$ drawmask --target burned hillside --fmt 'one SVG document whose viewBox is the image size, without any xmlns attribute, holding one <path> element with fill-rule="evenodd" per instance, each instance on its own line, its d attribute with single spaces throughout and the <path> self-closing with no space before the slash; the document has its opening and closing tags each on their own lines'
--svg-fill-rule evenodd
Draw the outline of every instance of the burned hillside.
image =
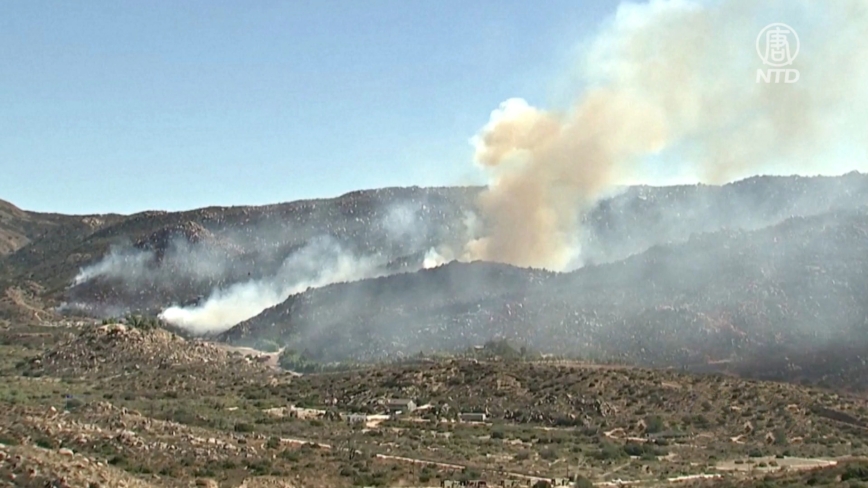
<svg viewBox="0 0 868 488">
<path fill-rule="evenodd" d="M 497 337 L 556 353 L 629 360 L 651 365 L 677 365 L 744 357 L 784 340 L 828 341 L 845 327 L 860 327 L 862 308 L 848 301 L 858 295 L 860 261 L 852 253 L 859 249 L 859 207 L 868 204 L 868 175 L 853 173 L 838 177 L 755 177 L 722 186 L 629 187 L 599 202 L 584 218 L 581 237 L 584 266 L 578 272 L 559 275 L 485 263 L 453 263 L 441 269 L 420 271 L 430 249 L 446 246 L 458 252 L 474 232 L 473 211 L 479 188 L 392 188 L 350 193 L 335 199 L 301 201 L 260 207 L 212 207 L 186 212 L 146 212 L 130 216 L 73 217 L 31 238 L 31 243 L 0 259 L 0 273 L 10 285 L 27 282 L 36 291 L 29 303 L 63 306 L 58 310 L 93 316 L 118 316 L 134 310 L 156 315 L 172 307 L 187 321 L 190 311 L 201 312 L 190 331 L 220 331 L 251 318 L 225 338 L 251 344 L 265 339 L 292 344 L 322 360 L 393 357 L 436 349 L 457 350 Z M 250 309 L 218 318 L 223 321 L 211 328 L 214 301 L 240 291 L 238 298 L 219 305 L 236 311 L 239 301 Z M 800 342 L 784 356 L 790 358 L 802 347 Z M 492 278 L 493 269 L 500 269 L 504 276 Z M 15 316 L 40 316 L 28 310 Z"/>
<path fill-rule="evenodd" d="M 12 271 L 18 269 L 46 287 L 46 293 L 87 314 L 110 315 L 132 310 L 156 312 L 174 304 L 192 303 L 236 284 L 272 278 L 285 260 L 319 239 L 329 238 L 342 248 L 340 253 L 377 260 L 384 274 L 419 270 L 429 249 L 448 247 L 460 256 L 463 245 L 474 233 L 472 218 L 479 187 L 462 188 L 396 188 L 355 192 L 330 200 L 303 201 L 262 207 L 209 208 L 179 213 L 147 212 L 125 218 L 120 222 L 98 228 L 89 234 L 46 236 L 2 260 Z M 852 209 L 868 203 L 868 176 L 853 173 L 839 177 L 756 177 L 723 186 L 689 185 L 666 187 L 630 187 L 598 203 L 584 218 L 581 238 L 583 264 L 600 264 L 620 260 L 659 244 L 683 242 L 696 233 L 732 229 L 752 230 L 772 225 L 790 217 L 814 215 L 834 209 Z M 112 272 L 82 280 L 65 290 L 77 274 L 101 265 L 113 265 Z"/>
<path fill-rule="evenodd" d="M 868 214 L 864 209 L 788 219 L 781 224 L 753 231 L 722 231 L 694 236 L 685 243 L 659 246 L 617 263 L 586 267 L 571 273 L 552 274 L 482 263 L 457 264 L 417 273 L 326 287 L 302 293 L 223 334 L 224 341 L 252 344 L 261 339 L 277 341 L 318 361 L 370 360 L 403 357 L 423 352 L 457 351 L 490 339 L 503 339 L 544 352 L 602 360 L 613 360 L 658 367 L 694 367 L 707 370 L 711 362 L 736 368 L 749 364 L 760 372 L 765 367 L 755 361 L 783 361 L 790 376 L 867 386 L 865 371 L 845 380 L 837 369 L 803 368 L 800 362 L 836 343 L 849 342 L 851 359 L 860 364 L 868 317 L 863 298 L 868 290 Z"/>
<path fill-rule="evenodd" d="M 202 210 L 177 214 L 154 212 L 132 216 L 129 220 L 89 237 L 90 245 L 104 248 L 105 255 L 81 269 L 71 287 L 61 295 L 70 309 L 97 315 L 115 315 L 131 309 L 157 313 L 171 305 L 195 302 L 218 290 L 237 284 L 275 278 L 285 261 L 312 243 L 328 239 L 341 253 L 371 256 L 391 271 L 420 268 L 425 251 L 436 243 L 449 242 L 451 235 L 461 235 L 462 208 L 468 205 L 463 200 L 464 189 L 442 189 L 397 188 L 350 193 L 335 200 L 305 201 L 269 206 Z"/>
<path fill-rule="evenodd" d="M 728 229 L 753 230 L 778 223 L 790 217 L 814 215 L 836 209 L 853 209 L 868 204 L 868 178 L 862 174 L 854 172 L 839 177 L 757 176 L 720 186 L 710 185 L 683 185 L 664 187 L 635 186 L 612 198 L 601 201 L 584 219 L 585 232 L 582 238 L 582 255 L 588 263 L 597 263 L 615 261 L 645 250 L 656 244 L 685 241 L 693 234 Z"/>
</svg>

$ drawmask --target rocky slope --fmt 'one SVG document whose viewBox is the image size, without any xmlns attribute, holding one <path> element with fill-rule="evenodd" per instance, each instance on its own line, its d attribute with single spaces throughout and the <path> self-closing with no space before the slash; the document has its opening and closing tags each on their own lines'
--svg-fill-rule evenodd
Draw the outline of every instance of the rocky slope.
<svg viewBox="0 0 868 488">
<path fill-rule="evenodd" d="M 415 354 L 422 350 L 460 350 L 496 337 L 549 352 L 629 361 L 652 366 L 726 364 L 751 364 L 752 358 L 776 358 L 768 375 L 800 377 L 807 368 L 820 380 L 844 366 L 829 364 L 823 352 L 848 342 L 847 364 L 861 364 L 861 344 L 849 340 L 864 327 L 862 264 L 864 216 L 860 208 L 868 203 L 868 176 L 854 173 L 838 177 L 757 177 L 722 186 L 631 187 L 599 203 L 585 218 L 582 253 L 590 265 L 574 273 L 558 275 L 487 263 L 456 264 L 417 273 L 427 249 L 444 243 L 460 250 L 468 235 L 468 213 L 480 188 L 395 188 L 354 192 L 334 199 L 312 200 L 258 207 L 215 207 L 175 213 L 153 211 L 129 216 L 64 217 L 7 210 L 19 220 L 40 218 L 52 224 L 28 234 L 29 243 L 0 259 L 0 314 L 16 320 L 42 320 L 38 311 L 66 301 L 63 311 L 113 317 L 135 309 L 156 313 L 173 304 L 195 303 L 214 292 L 241 283 L 275 279 L 286 262 L 325 238 L 347 255 L 374 257 L 392 276 L 324 287 L 299 294 L 226 333 L 222 339 L 247 346 L 265 340 L 288 344 L 318 360 L 371 360 Z"/>
<path fill-rule="evenodd" d="M 131 216 L 118 223 L 88 235 L 78 235 L 70 242 L 37 242 L 8 257 L 9 265 L 22 274 L 27 271 L 38 281 L 46 283 L 47 293 L 89 314 L 110 315 L 129 309 L 156 312 L 174 303 L 183 303 L 238 282 L 268 278 L 274 275 L 286 259 L 312 242 L 327 239 L 347 254 L 376 257 L 400 270 L 409 265 L 418 270 L 425 251 L 436 244 L 451 243 L 463 234 L 463 208 L 469 208 L 474 189 L 450 188 L 391 188 L 351 193 L 334 199 L 301 201 L 258 207 L 209 208 L 180 213 L 148 212 Z M 79 283 L 72 282 L 82 269 L 100 262 L 107 254 L 113 263 L 112 271 Z M 64 247 L 53 252 L 50 260 L 34 262 L 38 256 L 44 256 L 48 245 Z"/>
<path fill-rule="evenodd" d="M 147 488 L 156 486 L 136 478 L 119 468 L 78 455 L 68 448 L 56 449 L 47 449 L 34 446 L 0 446 L 0 486 L 23 488 L 41 488 L 50 487 L 64 488 L 108 486 L 122 488 Z"/>
<path fill-rule="evenodd" d="M 818 466 L 816 456 L 836 460 L 848 455 L 865 455 L 866 399 L 795 385 L 749 381 L 718 375 L 699 375 L 558 361 L 488 360 L 432 360 L 323 374 L 239 377 L 237 363 L 203 361 L 213 353 L 188 357 L 189 344 L 173 340 L 159 348 L 185 365 L 181 371 L 160 370 L 147 363 L 133 373 L 115 358 L 141 347 L 132 344 L 159 342 L 163 334 L 150 332 L 131 341 L 114 339 L 94 348 L 95 361 L 81 361 L 77 346 L 54 345 L 38 357 L 63 357 L 68 365 L 88 365 L 72 377 L 59 368 L 42 370 L 40 375 L 21 375 L 10 367 L 9 354 L 31 354 L 18 346 L 0 345 L 0 486 L 156 486 L 176 488 L 195 486 L 253 487 L 258 486 L 436 486 L 446 479 L 487 479 L 490 486 L 502 478 L 561 477 L 572 475 L 577 466 L 584 477 L 600 484 L 618 479 L 652 483 L 679 476 L 714 473 L 728 481 L 772 475 L 791 465 Z M 383 402 L 396 398 L 413 398 L 421 408 L 390 419 Z M 460 412 L 487 412 L 486 423 L 456 421 Z M 371 413 L 365 427 L 346 422 L 350 412 Z M 103 361 L 114 365 L 115 373 L 92 366 Z M 725 466 L 746 467 L 743 474 L 724 471 Z M 87 329 L 77 336 L 82 341 L 100 329 Z M 190 389 L 177 388 L 181 384 L 200 386 Z"/>
<path fill-rule="evenodd" d="M 132 215 L 67 216 L 24 212 L 6 204 L 0 208 L 0 230 L 17 242 L 0 261 L 0 288 L 29 280 L 44 288 L 41 298 L 54 305 L 62 301 L 78 304 L 85 313 L 109 315 L 128 309 L 152 310 L 191 300 L 238 282 L 269 276 L 288 257 L 315 239 L 332 238 L 350 253 L 376 256 L 393 265 L 393 271 L 416 270 L 427 249 L 444 243 L 460 250 L 468 235 L 468 211 L 472 211 L 479 188 L 422 188 L 414 187 L 359 191 L 331 199 L 309 200 L 257 207 L 212 207 L 183 212 L 150 211 Z M 728 228 L 752 230 L 777 223 L 789 217 L 813 215 L 835 209 L 852 209 L 868 203 L 868 176 L 854 173 L 839 177 L 756 177 L 722 186 L 692 185 L 668 187 L 632 187 L 603 200 L 586 217 L 582 236 L 583 257 L 590 263 L 614 262 L 658 244 L 685 241 L 691 234 Z M 82 269 L 101 262 L 112 248 L 119 260 L 150 272 L 98 277 L 69 288 Z M 188 269 L 178 265 L 192 252 L 203 262 L 221 263 L 220 267 L 195 267 Z"/>
<path fill-rule="evenodd" d="M 494 338 L 546 352 L 649 365 L 706 368 L 709 362 L 733 361 L 732 367 L 754 369 L 766 375 L 779 375 L 866 386 L 863 362 L 868 312 L 863 298 L 868 290 L 868 212 L 844 211 L 797 219 L 754 231 L 723 231 L 695 236 L 685 243 L 654 247 L 646 252 L 612 264 L 589 266 L 567 274 L 553 274 L 484 263 L 454 264 L 417 273 L 331 286 L 299 294 L 222 334 L 221 339 L 238 344 L 264 338 L 282 343 L 320 361 L 385 359 L 411 355 L 423 351 L 458 351 Z M 833 352 L 844 343 L 846 355 L 822 360 L 816 357 L 820 351 Z M 774 370 L 753 363 L 775 360 Z"/>
<path fill-rule="evenodd" d="M 195 369 L 198 375 L 207 378 L 213 374 L 229 371 L 239 375 L 254 375 L 260 372 L 264 377 L 269 372 L 266 366 L 237 352 L 232 352 L 210 343 L 198 340 L 188 340 L 161 328 L 145 329 L 122 324 L 110 324 L 97 326 L 87 326 L 77 335 L 52 347 L 20 368 L 23 373 L 33 376 L 49 375 L 68 377 L 107 377 L 121 375 L 145 375 L 152 373 L 172 374 L 182 370 Z"/>
</svg>

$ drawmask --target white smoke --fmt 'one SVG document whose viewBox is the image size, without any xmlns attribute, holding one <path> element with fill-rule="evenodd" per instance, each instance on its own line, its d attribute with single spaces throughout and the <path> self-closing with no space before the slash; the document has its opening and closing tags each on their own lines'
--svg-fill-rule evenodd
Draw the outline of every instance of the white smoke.
<svg viewBox="0 0 868 488">
<path fill-rule="evenodd" d="M 101 260 L 93 265 L 82 268 L 73 280 L 73 285 L 79 285 L 96 278 L 100 277 L 112 279 L 131 279 L 136 280 L 148 274 L 148 264 L 152 262 L 154 258 L 153 253 L 145 252 L 135 249 L 124 249 L 117 247 L 112 247 L 107 255 Z"/>
<path fill-rule="evenodd" d="M 172 306 L 162 311 L 161 318 L 172 324 L 198 333 L 221 331 L 252 317 L 298 292 L 335 283 L 381 276 L 389 273 L 386 266 L 395 253 L 412 254 L 425 249 L 429 229 L 418 212 L 425 207 L 417 203 L 399 202 L 384 207 L 383 217 L 369 224 L 373 229 L 382 229 L 389 249 L 370 250 L 371 255 L 360 255 L 347 250 L 331 237 L 321 237 L 309 240 L 307 245 L 284 258 L 279 253 L 308 230 L 295 231 L 287 225 L 262 224 L 225 230 L 208 242 L 191 243 L 183 236 L 173 237 L 159 261 L 154 251 L 138 249 L 131 246 L 115 247 L 100 261 L 81 270 L 73 282 L 73 288 L 96 278 L 112 279 L 111 287 L 119 286 L 134 296 L 138 290 L 187 290 L 191 286 L 215 286 L 206 299 L 193 306 Z M 100 310 L 108 310 L 104 303 Z M 419 263 L 415 269 L 420 269 L 423 263 Z M 256 278 L 250 280 L 251 271 Z"/>
<path fill-rule="evenodd" d="M 440 249 L 434 248 L 429 249 L 426 253 L 423 260 L 423 269 L 429 269 L 441 266 L 455 259 L 455 258 L 451 250 L 447 247 L 441 247 Z"/>
<path fill-rule="evenodd" d="M 382 225 L 387 237 L 395 241 L 402 242 L 408 242 L 412 245 L 418 242 L 424 237 L 420 231 L 422 224 L 417 217 L 418 207 L 407 203 L 402 204 L 396 204 L 389 207 L 382 221 Z"/>
<path fill-rule="evenodd" d="M 154 251 L 140 249 L 130 246 L 112 246 L 108 254 L 96 263 L 82 268 L 74 279 L 72 285 L 77 286 L 97 278 L 121 281 L 126 286 L 130 287 L 147 285 L 156 281 L 181 276 L 195 276 L 201 279 L 216 279 L 225 274 L 230 263 L 227 258 L 216 258 L 211 249 L 191 243 L 182 237 L 177 237 L 170 241 L 159 265 Z"/>
<path fill-rule="evenodd" d="M 457 261 L 466 262 L 470 260 L 468 254 L 459 255 L 448 245 L 442 244 L 428 250 L 423 258 L 422 269 L 429 269 L 434 268 L 453 261 Z M 465 211 L 462 221 L 463 227 L 463 232 L 461 235 L 462 242 L 469 242 L 478 239 L 483 226 L 475 212 Z"/>
<path fill-rule="evenodd" d="M 266 309 L 285 301 L 289 296 L 306 290 L 331 284 L 375 277 L 385 274 L 378 263 L 373 258 L 357 257 L 347 252 L 336 242 L 329 238 L 320 238 L 289 256 L 273 276 L 266 279 L 234 284 L 223 290 L 216 290 L 201 304 L 188 307 L 171 307 L 160 313 L 160 318 L 174 325 L 196 333 L 220 332 L 254 316 Z"/>
<path fill-rule="evenodd" d="M 868 120 L 868 50 L 862 48 L 868 27 L 868 2 L 861 0 L 779 0 L 760 2 L 753 0 L 694 1 L 682 0 L 653 0 L 646 4 L 622 3 L 613 19 L 588 46 L 580 66 L 582 93 L 571 109 L 561 113 L 536 108 L 521 99 L 509 99 L 491 114 L 491 119 L 473 140 L 476 162 L 489 174 L 489 184 L 477 203 L 486 225 L 484 235 L 466 245 L 467 259 L 481 259 L 560 270 L 576 264 L 581 215 L 615 186 L 663 174 L 692 175 L 707 183 L 720 183 L 759 173 L 839 173 L 866 167 L 865 127 Z M 765 25 L 783 21 L 800 34 L 801 48 L 792 68 L 800 70 L 800 80 L 792 84 L 757 83 L 757 70 L 764 67 L 755 50 L 756 37 Z"/>
</svg>

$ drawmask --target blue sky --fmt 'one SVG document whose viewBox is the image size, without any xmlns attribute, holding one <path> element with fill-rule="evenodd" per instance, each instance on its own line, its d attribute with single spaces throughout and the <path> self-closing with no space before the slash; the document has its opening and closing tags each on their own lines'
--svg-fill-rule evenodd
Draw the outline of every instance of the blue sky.
<svg viewBox="0 0 868 488">
<path fill-rule="evenodd" d="M 494 2 L 375 0 L 355 1 L 298 1 L 0 2 L 0 197 L 26 209 L 67 213 L 134 212 L 149 209 L 179 210 L 212 205 L 262 204 L 304 198 L 333 196 L 356 189 L 400 185 L 441 185 L 470 183 L 475 176 L 468 139 L 487 122 L 490 112 L 506 99 L 517 96 L 546 107 L 572 98 L 566 78 L 577 47 L 618 7 L 615 1 L 550 0 L 541 4 L 519 0 Z"/>
</svg>

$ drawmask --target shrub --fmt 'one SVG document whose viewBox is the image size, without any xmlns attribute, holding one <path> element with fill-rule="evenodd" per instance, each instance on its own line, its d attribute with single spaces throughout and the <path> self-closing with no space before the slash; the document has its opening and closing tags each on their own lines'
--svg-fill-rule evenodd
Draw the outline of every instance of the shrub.
<svg viewBox="0 0 868 488">
<path fill-rule="evenodd" d="M 293 450 L 287 450 L 289 449 L 281 451 L 280 456 L 284 460 L 292 462 L 297 462 L 301 459 L 299 453 Z"/>
<path fill-rule="evenodd" d="M 18 439 L 7 433 L 0 433 L 0 444 L 9 446 L 18 445 L 19 443 Z"/>
<path fill-rule="evenodd" d="M 577 488 L 592 488 L 595 486 L 594 483 L 587 478 L 580 475 L 575 478 L 574 487 Z"/>
<path fill-rule="evenodd" d="M 129 314 L 124 318 L 124 322 L 131 327 L 143 330 L 151 330 L 163 327 L 163 323 L 159 318 L 137 314 Z"/>
<path fill-rule="evenodd" d="M 46 449 L 54 449 L 58 447 L 58 443 L 52 439 L 45 437 L 41 437 L 36 439 L 34 443 L 39 447 Z"/>
<path fill-rule="evenodd" d="M 530 452 L 526 450 L 518 452 L 514 455 L 513 459 L 517 461 L 524 461 L 529 459 L 530 457 Z"/>
<path fill-rule="evenodd" d="M 775 445 L 786 445 L 788 442 L 787 433 L 782 429 L 776 429 L 773 434 L 774 440 Z"/>
<path fill-rule="evenodd" d="M 665 428 L 665 424 L 660 416 L 654 415 L 646 418 L 646 433 L 652 434 L 661 432 Z"/>
<path fill-rule="evenodd" d="M 539 454 L 540 458 L 550 462 L 557 460 L 560 456 L 556 449 L 548 448 L 542 450 Z"/>
<path fill-rule="evenodd" d="M 858 464 L 854 463 L 849 465 L 845 468 L 844 472 L 841 476 L 841 481 L 855 480 L 864 481 L 868 481 L 868 465 L 860 463 Z"/>
<path fill-rule="evenodd" d="M 126 464 L 126 459 L 123 455 L 119 454 L 112 457 L 108 460 L 108 464 L 118 466 Z"/>
<path fill-rule="evenodd" d="M 618 459 L 624 456 L 624 451 L 615 444 L 608 443 L 604 443 L 600 449 L 592 456 L 599 460 L 611 460 Z"/>
<path fill-rule="evenodd" d="M 272 464 L 270 459 L 261 459 L 254 461 L 248 461 L 246 465 L 248 470 L 254 474 L 262 476 L 267 475 L 271 472 Z"/>
<path fill-rule="evenodd" d="M 66 401 L 65 409 L 71 411 L 76 409 L 79 408 L 85 404 L 82 400 L 75 398 L 68 398 Z"/>
<path fill-rule="evenodd" d="M 623 446 L 624 453 L 630 456 L 642 457 L 644 459 L 652 459 L 658 456 L 662 456 L 667 454 L 665 450 L 654 447 L 654 445 L 646 443 L 643 444 L 639 443 L 629 442 Z"/>
</svg>

